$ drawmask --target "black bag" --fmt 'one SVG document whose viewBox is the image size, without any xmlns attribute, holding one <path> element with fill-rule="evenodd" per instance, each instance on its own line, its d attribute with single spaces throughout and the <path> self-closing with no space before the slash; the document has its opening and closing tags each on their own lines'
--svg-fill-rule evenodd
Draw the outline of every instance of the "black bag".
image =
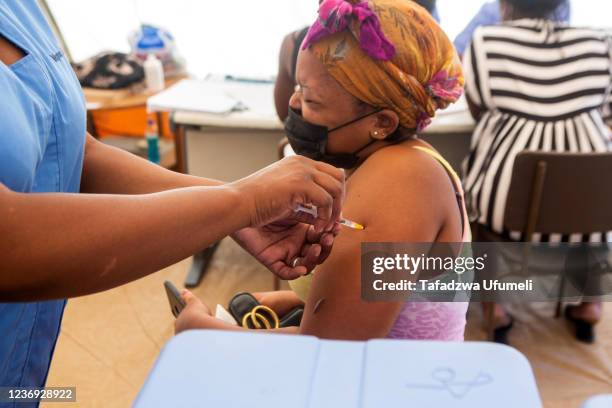
<svg viewBox="0 0 612 408">
<path fill-rule="evenodd" d="M 102 53 L 77 64 L 72 64 L 81 85 L 81 86 L 102 89 L 120 89 L 125 88 L 144 79 L 144 70 L 141 62 L 135 58 L 127 54 L 119 53 Z"/>
</svg>

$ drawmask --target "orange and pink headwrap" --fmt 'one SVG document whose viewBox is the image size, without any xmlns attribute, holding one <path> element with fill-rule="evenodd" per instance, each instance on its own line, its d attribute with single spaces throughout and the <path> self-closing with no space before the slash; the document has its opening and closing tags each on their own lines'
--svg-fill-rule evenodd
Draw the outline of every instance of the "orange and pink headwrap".
<svg viewBox="0 0 612 408">
<path fill-rule="evenodd" d="M 320 4 L 317 21 L 312 25 L 304 41 L 302 49 L 310 48 L 323 63 L 330 74 L 351 94 L 362 101 L 376 107 L 391 109 L 397 113 L 402 127 L 419 131 L 428 126 L 437 109 L 444 109 L 462 95 L 464 81 L 460 61 L 450 40 L 426 10 L 410 0 L 375 0 L 365 1 L 325 0 Z"/>
</svg>

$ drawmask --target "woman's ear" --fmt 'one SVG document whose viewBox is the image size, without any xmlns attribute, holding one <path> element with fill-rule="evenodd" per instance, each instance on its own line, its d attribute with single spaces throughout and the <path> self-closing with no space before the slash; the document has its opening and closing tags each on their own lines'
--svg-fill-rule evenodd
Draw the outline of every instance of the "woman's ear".
<svg viewBox="0 0 612 408">
<path fill-rule="evenodd" d="M 383 140 L 393 133 L 398 129 L 399 125 L 399 118 L 397 114 L 393 111 L 389 109 L 385 109 L 375 114 L 375 121 L 374 128 L 370 132 L 370 136 L 375 139 Z"/>
</svg>

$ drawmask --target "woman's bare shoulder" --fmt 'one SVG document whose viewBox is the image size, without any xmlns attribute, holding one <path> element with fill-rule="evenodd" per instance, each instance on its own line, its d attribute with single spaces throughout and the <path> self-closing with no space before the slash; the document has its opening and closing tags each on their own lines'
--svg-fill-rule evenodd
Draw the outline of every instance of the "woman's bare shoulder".
<svg viewBox="0 0 612 408">
<path fill-rule="evenodd" d="M 413 148 L 420 143 L 418 142 L 385 147 L 369 157 L 349 179 L 344 214 L 353 214 L 367 224 L 376 226 L 390 238 L 397 239 L 419 239 L 433 241 L 448 215 L 449 204 L 454 201 L 454 190 L 448 174 L 442 165 L 428 154 Z"/>
<path fill-rule="evenodd" d="M 423 142 L 414 140 L 400 144 L 389 146 L 379 150 L 369 157 L 354 174 L 358 178 L 368 179 L 376 177 L 384 177 L 388 183 L 403 183 L 407 177 L 418 178 L 425 178 L 429 181 L 433 182 L 445 175 L 445 171 L 435 158 L 414 147 L 424 147 L 435 151 L 431 146 Z"/>
</svg>

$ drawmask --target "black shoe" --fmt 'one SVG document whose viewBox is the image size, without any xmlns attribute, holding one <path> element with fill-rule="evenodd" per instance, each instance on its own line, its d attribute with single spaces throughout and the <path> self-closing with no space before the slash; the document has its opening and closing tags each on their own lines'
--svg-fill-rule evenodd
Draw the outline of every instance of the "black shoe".
<svg viewBox="0 0 612 408">
<path fill-rule="evenodd" d="M 571 306 L 567 306 L 565 310 L 565 318 L 575 326 L 575 336 L 577 340 L 588 344 L 592 344 L 595 340 L 594 325 L 582 319 L 572 316 L 571 312 L 575 307 Z"/>
<path fill-rule="evenodd" d="M 493 332 L 493 341 L 502 344 L 509 345 L 508 335 L 514 324 L 514 319 L 510 314 L 508 316 L 510 320 L 508 324 L 495 328 Z"/>
</svg>

